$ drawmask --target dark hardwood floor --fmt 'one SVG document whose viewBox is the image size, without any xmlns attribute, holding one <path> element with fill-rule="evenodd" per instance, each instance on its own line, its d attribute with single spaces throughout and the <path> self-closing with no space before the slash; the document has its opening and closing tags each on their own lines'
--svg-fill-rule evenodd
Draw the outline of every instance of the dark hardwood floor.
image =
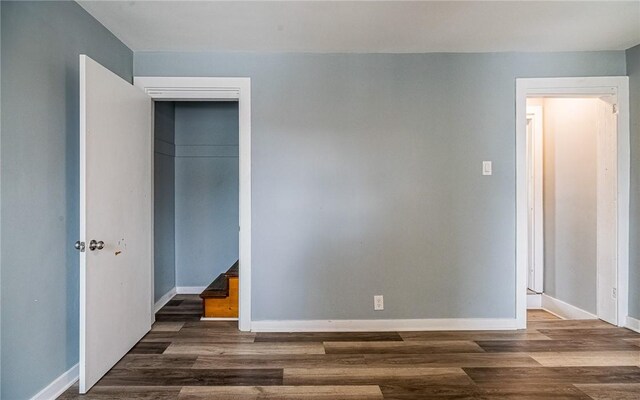
<svg viewBox="0 0 640 400">
<path fill-rule="evenodd" d="M 177 296 L 158 312 L 154 327 L 86 396 L 79 396 L 77 384 L 62 395 L 60 399 L 154 399 L 165 400 L 234 399 L 498 399 L 640 399 L 640 334 L 599 321 L 563 321 L 544 311 L 530 311 L 528 330 L 517 331 L 377 332 L 331 333 L 249 333 L 237 331 L 235 322 L 204 322 L 199 320 L 202 309 L 198 296 Z"/>
</svg>

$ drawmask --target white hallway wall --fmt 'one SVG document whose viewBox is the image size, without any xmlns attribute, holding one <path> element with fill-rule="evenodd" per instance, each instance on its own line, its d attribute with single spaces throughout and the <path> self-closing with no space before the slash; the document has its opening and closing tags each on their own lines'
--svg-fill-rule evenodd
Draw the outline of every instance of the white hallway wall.
<svg viewBox="0 0 640 400">
<path fill-rule="evenodd" d="M 598 106 L 599 99 L 588 98 L 580 99 L 558 98 L 544 99 L 544 233 L 545 237 L 544 290 L 546 294 L 594 314 L 596 313 L 597 263 L 596 253 L 597 211 L 597 160 Z"/>
</svg>

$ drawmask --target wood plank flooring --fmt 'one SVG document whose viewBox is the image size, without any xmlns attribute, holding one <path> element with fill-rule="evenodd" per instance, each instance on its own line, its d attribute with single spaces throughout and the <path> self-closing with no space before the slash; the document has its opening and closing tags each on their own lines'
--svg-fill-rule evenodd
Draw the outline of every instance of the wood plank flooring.
<svg viewBox="0 0 640 400">
<path fill-rule="evenodd" d="M 154 399 L 163 400 L 240 399 L 362 400 L 377 399 L 482 399 L 487 400 L 524 399 L 627 399 L 640 400 L 640 334 L 595 320 L 565 321 L 543 311 L 530 311 L 528 329 L 519 331 L 390 332 L 310 333 L 240 333 L 235 322 L 200 321 L 201 303 L 197 296 L 178 295 L 156 314 L 157 321 L 151 330 L 87 395 L 80 396 L 76 385 L 65 392 L 59 399 Z"/>
</svg>

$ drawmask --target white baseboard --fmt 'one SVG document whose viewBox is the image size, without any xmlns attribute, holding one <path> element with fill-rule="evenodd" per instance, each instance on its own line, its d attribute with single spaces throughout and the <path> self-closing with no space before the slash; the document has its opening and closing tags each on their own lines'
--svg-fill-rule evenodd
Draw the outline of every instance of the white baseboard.
<svg viewBox="0 0 640 400">
<path fill-rule="evenodd" d="M 79 377 L 79 364 L 77 364 L 61 375 L 30 399 L 33 400 L 54 400 L 75 383 Z"/>
<path fill-rule="evenodd" d="M 193 287 L 192 286 L 188 287 L 176 287 L 177 294 L 201 294 L 206 288 L 206 286 L 197 286 Z"/>
<path fill-rule="evenodd" d="M 366 331 L 410 331 L 465 330 L 517 330 L 517 319 L 487 319 L 461 318 L 459 319 L 402 319 L 380 320 L 284 320 L 280 321 L 274 320 L 251 321 L 251 331 L 258 332 L 343 332 Z"/>
<path fill-rule="evenodd" d="M 640 333 L 640 320 L 632 317 L 631 316 L 627 316 L 626 321 L 626 328 L 630 329 L 636 332 Z"/>
<path fill-rule="evenodd" d="M 176 289 L 175 287 L 171 289 L 165 294 L 155 303 L 154 308 L 154 314 L 156 313 L 170 301 L 177 293 Z"/>
<path fill-rule="evenodd" d="M 541 309 L 542 307 L 542 298 L 541 294 L 527 294 L 527 309 Z"/>
<path fill-rule="evenodd" d="M 564 319 L 599 319 L 596 315 L 557 299 L 543 293 L 541 298 L 542 308 Z"/>
</svg>

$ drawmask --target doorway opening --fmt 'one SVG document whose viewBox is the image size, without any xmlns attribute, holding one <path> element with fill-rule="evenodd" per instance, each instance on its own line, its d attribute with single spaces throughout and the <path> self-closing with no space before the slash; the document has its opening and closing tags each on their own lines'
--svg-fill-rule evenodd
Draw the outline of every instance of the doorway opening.
<svg viewBox="0 0 640 400">
<path fill-rule="evenodd" d="M 520 328 L 526 327 L 526 309 L 544 309 L 564 319 L 599 319 L 618 326 L 626 325 L 627 311 L 629 169 L 628 80 L 623 78 L 582 78 L 518 79 L 517 84 L 517 262 L 517 315 Z"/>
<path fill-rule="evenodd" d="M 597 97 L 527 97 L 528 261 L 527 292 L 528 308 L 542 308 L 566 319 L 601 319 L 612 324 L 616 324 L 615 295 L 616 255 L 616 170 L 615 159 L 616 119 L 615 100 L 613 96 Z"/>
<path fill-rule="evenodd" d="M 226 101 L 154 101 L 154 297 L 156 313 L 174 294 L 179 296 L 172 304 L 180 307 L 176 312 L 184 317 L 238 320 L 239 198 L 239 135 L 238 101 L 230 99 Z M 168 306 L 162 314 L 156 314 L 158 320 L 175 318 Z"/>
</svg>

